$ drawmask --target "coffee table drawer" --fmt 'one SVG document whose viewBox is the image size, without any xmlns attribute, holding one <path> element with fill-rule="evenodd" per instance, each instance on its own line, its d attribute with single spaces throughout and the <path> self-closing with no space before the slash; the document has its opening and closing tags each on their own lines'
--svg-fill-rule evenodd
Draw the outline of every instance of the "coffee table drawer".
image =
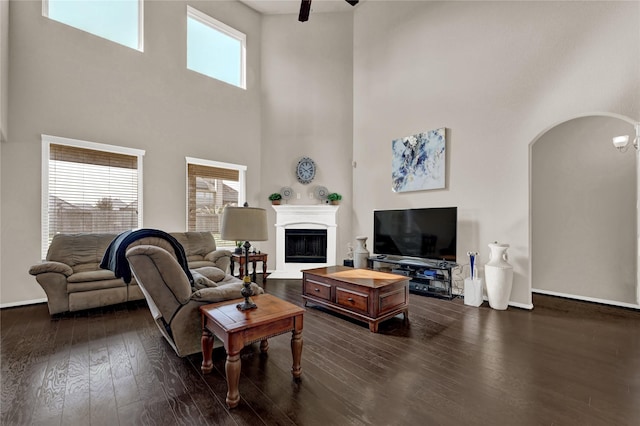
<svg viewBox="0 0 640 426">
<path fill-rule="evenodd" d="M 336 304 L 349 308 L 351 310 L 356 310 L 364 312 L 368 312 L 368 305 L 369 297 L 367 294 L 351 291 L 340 287 L 336 287 Z"/>
<path fill-rule="evenodd" d="M 307 279 L 304 284 L 304 294 L 307 295 L 331 301 L 331 285 L 320 282 L 313 279 Z"/>
</svg>

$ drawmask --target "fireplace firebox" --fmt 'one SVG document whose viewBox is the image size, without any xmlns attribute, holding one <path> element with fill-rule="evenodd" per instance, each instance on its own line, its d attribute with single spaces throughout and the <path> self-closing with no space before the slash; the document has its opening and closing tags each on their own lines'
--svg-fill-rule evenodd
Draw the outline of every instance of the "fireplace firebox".
<svg viewBox="0 0 640 426">
<path fill-rule="evenodd" d="M 327 233 L 326 229 L 285 229 L 285 263 L 327 263 Z"/>
</svg>

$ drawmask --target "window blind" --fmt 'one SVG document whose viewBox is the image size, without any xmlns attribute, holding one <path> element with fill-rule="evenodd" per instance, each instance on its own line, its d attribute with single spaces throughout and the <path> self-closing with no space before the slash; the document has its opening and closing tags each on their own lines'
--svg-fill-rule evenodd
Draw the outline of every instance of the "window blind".
<svg viewBox="0 0 640 426">
<path fill-rule="evenodd" d="M 49 147 L 48 178 L 48 202 L 46 219 L 43 224 L 43 255 L 44 257 L 53 236 L 60 233 L 118 233 L 141 226 L 138 208 L 139 188 L 139 156 L 51 143 Z"/>
<path fill-rule="evenodd" d="M 188 231 L 207 231 L 212 232 L 218 246 L 223 247 L 233 246 L 234 242 L 221 241 L 220 236 L 220 221 L 224 205 L 238 205 L 238 185 L 240 177 L 240 170 L 194 164 L 188 164 Z"/>
</svg>

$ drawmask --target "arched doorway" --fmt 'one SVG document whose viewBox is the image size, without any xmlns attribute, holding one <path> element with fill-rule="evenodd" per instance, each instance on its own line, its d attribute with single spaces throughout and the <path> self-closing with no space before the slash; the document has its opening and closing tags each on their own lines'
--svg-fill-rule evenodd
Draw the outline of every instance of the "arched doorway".
<svg viewBox="0 0 640 426">
<path fill-rule="evenodd" d="M 530 145 L 530 189 L 531 291 L 617 305 L 639 307 L 638 270 L 638 216 L 637 211 L 638 192 L 637 151 L 632 147 L 624 154 L 617 151 L 611 143 L 612 137 L 624 134 L 635 136 L 634 121 L 625 117 L 608 114 L 596 114 L 574 118 L 560 123 L 540 134 Z"/>
</svg>

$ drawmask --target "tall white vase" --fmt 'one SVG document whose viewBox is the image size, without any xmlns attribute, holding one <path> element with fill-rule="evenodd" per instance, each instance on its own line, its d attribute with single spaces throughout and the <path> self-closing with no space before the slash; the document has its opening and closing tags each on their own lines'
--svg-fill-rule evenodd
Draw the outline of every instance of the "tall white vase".
<svg viewBox="0 0 640 426">
<path fill-rule="evenodd" d="M 485 282 L 489 304 L 493 309 L 502 310 L 507 309 L 512 288 L 513 276 L 513 268 L 508 262 L 507 251 L 509 244 L 501 244 L 497 243 L 489 243 L 490 253 L 490 257 L 489 261 L 485 266 Z"/>
<path fill-rule="evenodd" d="M 363 268 L 363 269 L 367 268 L 368 260 L 370 253 L 366 248 L 366 244 L 367 236 L 356 236 L 357 245 L 353 253 L 354 259 L 354 268 Z"/>
</svg>

